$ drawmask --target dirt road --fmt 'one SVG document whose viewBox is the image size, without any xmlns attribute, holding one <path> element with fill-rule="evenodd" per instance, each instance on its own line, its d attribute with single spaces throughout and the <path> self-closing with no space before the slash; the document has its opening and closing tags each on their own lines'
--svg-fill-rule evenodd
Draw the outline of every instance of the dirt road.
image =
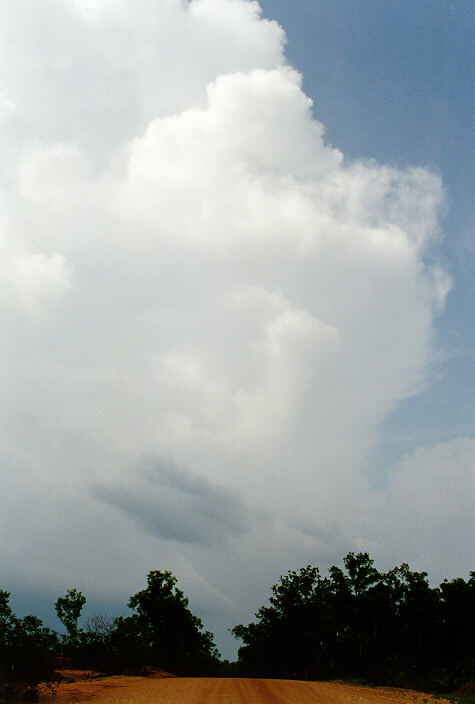
<svg viewBox="0 0 475 704">
<path fill-rule="evenodd" d="M 44 702 L 53 701 L 57 704 L 70 704 L 77 702 L 95 704 L 436 704 L 443 704 L 444 700 L 436 700 L 432 696 L 417 692 L 387 688 L 371 688 L 335 683 L 302 682 L 283 680 L 244 679 L 172 678 L 112 677 L 86 682 L 76 682 L 68 684 L 61 684 L 54 698 L 42 697 Z"/>
</svg>

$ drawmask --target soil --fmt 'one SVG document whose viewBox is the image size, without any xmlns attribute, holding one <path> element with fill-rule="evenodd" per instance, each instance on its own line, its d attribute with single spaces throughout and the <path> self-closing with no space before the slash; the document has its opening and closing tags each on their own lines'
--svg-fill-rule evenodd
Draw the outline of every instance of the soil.
<svg viewBox="0 0 475 704">
<path fill-rule="evenodd" d="M 475 681 L 468 681 L 460 686 L 455 693 L 458 697 L 464 697 L 475 696 Z"/>
<path fill-rule="evenodd" d="M 44 688 L 39 699 L 46 704 L 72 704 L 76 702 L 95 704 L 436 704 L 443 704 L 448 700 L 436 699 L 430 695 L 419 692 L 389 688 L 372 688 L 332 682 L 302 682 L 298 681 L 231 678 L 171 678 L 158 674 L 145 677 L 115 676 L 60 683 L 54 694 Z"/>
</svg>

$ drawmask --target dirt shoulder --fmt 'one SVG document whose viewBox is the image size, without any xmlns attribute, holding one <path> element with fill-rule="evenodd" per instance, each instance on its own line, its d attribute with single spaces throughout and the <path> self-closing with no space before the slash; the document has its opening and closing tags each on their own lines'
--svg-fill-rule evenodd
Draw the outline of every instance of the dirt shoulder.
<svg viewBox="0 0 475 704">
<path fill-rule="evenodd" d="M 342 683 L 230 678 L 168 678 L 159 675 L 148 677 L 134 677 L 122 676 L 98 678 L 60 684 L 54 697 L 44 689 L 40 699 L 45 703 L 69 704 L 89 701 L 93 704 L 317 704 L 393 704 L 444 704 L 447 700 L 436 699 L 430 695 L 418 692 L 388 688 L 374 688 L 355 686 Z"/>
</svg>

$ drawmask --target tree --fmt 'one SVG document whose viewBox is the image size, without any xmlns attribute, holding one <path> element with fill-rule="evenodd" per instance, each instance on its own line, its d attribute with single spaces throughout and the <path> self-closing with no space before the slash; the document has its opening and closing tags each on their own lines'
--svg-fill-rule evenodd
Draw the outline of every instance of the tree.
<svg viewBox="0 0 475 704">
<path fill-rule="evenodd" d="M 204 632 L 201 620 L 192 614 L 188 607 L 188 600 L 176 585 L 177 579 L 169 572 L 153 571 L 148 574 L 146 588 L 129 598 L 128 605 L 135 613 L 127 617 L 118 617 L 114 619 L 98 616 L 89 619 L 85 630 L 77 628 L 77 622 L 86 598 L 75 589 L 69 589 L 65 596 L 58 599 L 55 605 L 58 616 L 69 631 L 65 643 L 67 653 L 77 666 L 98 668 L 111 673 L 136 672 L 147 666 L 161 667 L 177 674 L 215 674 L 219 664 L 219 654 L 214 644 L 212 633 Z"/>
<path fill-rule="evenodd" d="M 55 633 L 48 628 L 44 627 L 40 619 L 30 615 L 20 618 L 15 616 L 9 604 L 10 593 L 0 589 L 0 697 L 10 698 L 16 696 L 24 686 L 32 687 L 42 681 L 51 681 L 54 677 L 54 669 L 52 663 L 52 656 L 55 652 L 57 647 L 57 638 Z"/>
<path fill-rule="evenodd" d="M 331 628 L 329 621 L 331 592 L 329 579 L 321 577 L 318 568 L 308 565 L 297 572 L 291 571 L 280 579 L 280 583 L 272 587 L 272 594 L 269 607 L 262 606 L 256 615 L 260 623 L 252 623 L 247 626 L 239 625 L 232 629 L 233 634 L 244 641 L 244 645 L 239 651 L 240 660 L 245 664 L 245 671 L 256 676 L 262 676 L 306 679 L 312 677 L 329 675 L 328 652 L 331 639 Z"/>
<path fill-rule="evenodd" d="M 425 572 L 412 572 L 406 563 L 385 573 L 378 572 L 367 553 L 349 553 L 344 559 L 345 570 L 332 565 L 327 577 L 322 577 L 317 567 L 308 566 L 298 571 L 289 571 L 272 590 L 268 605 L 261 607 L 256 614 L 256 621 L 233 627 L 232 633 L 244 642 L 238 652 L 241 672 L 256 677 L 337 678 L 359 677 L 375 683 L 422 688 L 430 687 L 448 691 L 470 677 L 473 665 L 475 572 L 467 583 L 462 579 L 446 581 L 438 588 L 431 588 Z"/>
<path fill-rule="evenodd" d="M 457 683 L 472 680 L 475 668 L 475 656 L 474 652 L 475 634 L 475 620 L 474 616 L 475 596 L 475 571 L 471 571 L 468 581 L 458 578 L 448 581 L 446 578 L 440 586 L 441 598 L 440 618 L 441 628 L 441 639 L 445 648 L 446 656 L 445 660 L 449 662 L 448 670 L 452 677 L 451 686 L 455 687 Z"/>
<path fill-rule="evenodd" d="M 78 631 L 77 624 L 79 618 L 83 607 L 86 602 L 86 597 L 79 591 L 75 588 L 72 588 L 67 591 L 65 596 L 58 598 L 55 604 L 56 614 L 66 628 L 71 641 L 76 640 Z"/>
<path fill-rule="evenodd" d="M 176 587 L 177 580 L 170 571 L 151 571 L 147 577 L 147 587 L 130 598 L 127 605 L 136 612 L 132 617 L 117 619 L 118 635 L 128 633 L 130 641 L 139 641 L 142 647 L 146 647 L 150 664 L 158 665 L 177 674 L 201 674 L 212 667 L 219 655 L 210 632 L 202 632 L 203 625 L 200 619 L 192 614 L 188 607 L 189 602 L 182 591 Z"/>
<path fill-rule="evenodd" d="M 86 622 L 86 632 L 90 634 L 95 634 L 99 636 L 106 637 L 111 634 L 114 628 L 114 618 L 110 617 L 105 614 L 96 614 L 89 617 Z"/>
<path fill-rule="evenodd" d="M 15 618 L 9 603 L 10 593 L 4 590 L 0 590 L 0 682 L 5 681 L 9 676 L 11 669 L 9 661 L 9 652 L 11 648 L 12 634 L 15 624 Z"/>
</svg>

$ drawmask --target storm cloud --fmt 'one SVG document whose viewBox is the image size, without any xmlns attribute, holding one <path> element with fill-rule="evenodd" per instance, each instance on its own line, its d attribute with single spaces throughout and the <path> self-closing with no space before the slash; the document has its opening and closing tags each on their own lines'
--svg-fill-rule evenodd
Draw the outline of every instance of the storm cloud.
<svg viewBox="0 0 475 704">
<path fill-rule="evenodd" d="M 117 486 L 109 485 L 97 485 L 92 490 L 92 495 L 105 503 L 118 508 L 131 518 L 140 528 L 157 537 L 172 541 L 204 545 L 210 545 L 224 542 L 231 536 L 238 537 L 247 532 L 257 519 L 244 505 L 238 493 L 211 483 L 203 476 L 197 475 L 162 460 L 150 458 L 142 462 L 145 468 L 134 472 L 130 483 Z"/>
<path fill-rule="evenodd" d="M 2 442 L 3 491 L 2 532 L 16 539 L 2 543 L 4 575 L 10 588 L 27 583 L 42 591 L 76 584 L 96 599 L 125 599 L 151 569 L 172 569 L 202 612 L 221 611 L 208 626 L 220 631 L 247 617 L 281 572 L 313 561 L 338 562 L 347 549 L 368 549 L 384 560 L 399 553 L 416 568 L 440 569 L 441 554 L 431 538 L 444 528 L 444 555 L 459 555 L 450 567 L 461 572 L 467 565 L 455 548 L 464 519 L 453 504 L 439 512 L 440 495 L 424 492 L 425 502 L 410 512 L 405 492 L 414 480 L 422 493 L 428 476 L 445 477 L 451 462 L 460 466 L 459 491 L 467 496 L 472 482 L 465 468 L 474 444 L 463 440 L 463 453 L 427 448 L 388 477 L 390 486 L 376 491 L 364 470 L 384 419 L 404 400 L 424 390 L 438 367 L 433 322 L 442 309 L 451 282 L 436 258 L 444 196 L 440 175 L 419 167 L 402 169 L 374 162 L 348 161 L 338 148 L 327 143 L 323 125 L 284 54 L 285 34 L 277 23 L 262 18 L 258 3 L 245 0 L 43 0 L 0 4 L 2 82 L 0 86 L 0 216 L 3 433 Z M 383 507 L 410 532 L 424 526 L 416 544 L 390 529 Z"/>
</svg>

